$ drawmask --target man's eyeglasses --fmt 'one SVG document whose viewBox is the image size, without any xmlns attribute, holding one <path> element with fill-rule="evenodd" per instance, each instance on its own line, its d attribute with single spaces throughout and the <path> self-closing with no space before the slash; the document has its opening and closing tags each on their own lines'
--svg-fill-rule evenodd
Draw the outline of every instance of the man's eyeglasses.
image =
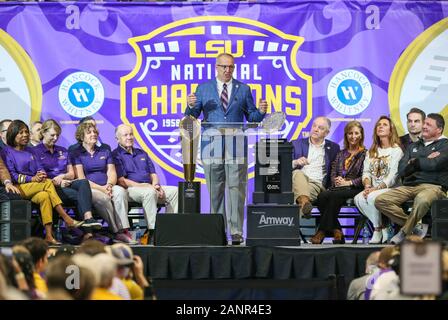
<svg viewBox="0 0 448 320">
<path fill-rule="evenodd" d="M 235 68 L 235 65 L 220 65 L 218 64 L 217 66 L 221 67 L 225 72 L 227 69 L 232 70 Z"/>
</svg>

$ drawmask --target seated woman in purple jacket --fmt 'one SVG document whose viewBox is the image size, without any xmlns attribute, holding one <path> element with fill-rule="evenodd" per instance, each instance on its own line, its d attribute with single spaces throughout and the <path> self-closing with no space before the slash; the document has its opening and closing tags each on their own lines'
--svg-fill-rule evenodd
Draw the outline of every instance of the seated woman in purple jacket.
<svg viewBox="0 0 448 320">
<path fill-rule="evenodd" d="M 52 232 L 52 218 L 53 208 L 58 213 L 69 227 L 79 227 L 84 223 L 72 219 L 63 209 L 61 200 L 57 193 L 51 180 L 47 179 L 47 175 L 35 157 L 31 149 L 27 145 L 29 142 L 29 130 L 27 125 L 21 120 L 13 120 L 10 125 L 7 132 L 7 142 L 8 146 L 3 149 L 1 155 L 11 175 L 13 183 L 17 184 L 23 198 L 28 199 L 35 203 L 39 204 L 43 223 L 45 227 L 46 233 L 45 240 L 51 244 L 59 244 L 54 238 Z"/>
<path fill-rule="evenodd" d="M 84 179 L 78 179 L 74 180 L 75 176 L 74 170 L 72 164 L 70 163 L 67 149 L 56 144 L 61 133 L 61 128 L 55 120 L 50 119 L 43 122 L 40 133 L 42 143 L 32 148 L 32 150 L 41 166 L 47 174 L 47 177 L 52 180 L 57 192 L 64 204 L 75 203 L 82 220 L 84 220 L 83 228 L 101 229 L 101 224 L 94 219 L 92 215 L 92 192 L 88 180 Z"/>
<path fill-rule="evenodd" d="M 344 127 L 344 149 L 338 153 L 331 169 L 331 187 L 318 195 L 317 203 L 321 216 L 320 222 L 317 233 L 310 239 L 313 244 L 321 244 L 327 234 L 334 237 L 333 243 L 339 244 L 346 243 L 338 220 L 338 216 L 341 208 L 348 199 L 352 198 L 362 190 L 362 183 L 363 163 L 365 158 L 366 152 L 364 145 L 364 130 L 361 124 L 357 121 L 351 121 Z"/>
<path fill-rule="evenodd" d="M 75 169 L 75 173 L 78 179 L 88 179 L 92 192 L 92 197 L 93 205 L 98 213 L 107 221 L 109 228 L 115 235 L 115 240 L 132 244 L 136 243 L 132 238 L 130 234 L 121 224 L 120 215 L 127 216 L 127 195 L 125 189 L 115 184 L 117 181 L 117 176 L 112 156 L 111 151 L 97 146 L 98 136 L 98 130 L 92 123 L 84 122 L 77 127 L 76 134 L 76 140 L 82 145 L 69 154 Z"/>
</svg>

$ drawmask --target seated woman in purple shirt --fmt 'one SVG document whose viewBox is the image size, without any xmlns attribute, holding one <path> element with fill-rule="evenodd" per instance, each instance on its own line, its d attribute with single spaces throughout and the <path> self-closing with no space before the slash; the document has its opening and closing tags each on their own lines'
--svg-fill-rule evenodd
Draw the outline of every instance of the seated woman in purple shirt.
<svg viewBox="0 0 448 320">
<path fill-rule="evenodd" d="M 128 243 L 135 244 L 128 231 L 123 228 L 119 218 L 120 214 L 127 215 L 127 207 L 126 203 L 127 199 L 126 191 L 121 187 L 116 184 L 117 180 L 117 176 L 111 152 L 107 149 L 98 147 L 96 144 L 98 140 L 98 130 L 92 123 L 85 122 L 77 127 L 76 134 L 76 140 L 83 146 L 70 153 L 70 157 L 75 169 L 75 173 L 78 179 L 88 179 L 91 187 L 93 205 L 98 213 L 107 221 L 109 228 L 115 235 L 116 240 Z"/>
<path fill-rule="evenodd" d="M 101 224 L 94 219 L 92 215 L 92 192 L 88 180 L 84 179 L 78 179 L 74 180 L 75 176 L 74 170 L 72 165 L 69 161 L 68 150 L 56 144 L 61 133 L 61 128 L 55 120 L 50 119 L 43 122 L 40 133 L 42 143 L 32 148 L 37 160 L 46 173 L 48 178 L 52 180 L 57 192 L 64 204 L 75 203 L 82 220 L 84 220 L 83 228 L 101 229 Z M 86 234 L 88 238 L 92 234 Z"/>
<path fill-rule="evenodd" d="M 51 244 L 59 244 L 54 238 L 52 232 L 52 218 L 53 208 L 58 213 L 69 227 L 79 227 L 84 223 L 72 219 L 63 209 L 61 200 L 57 193 L 51 180 L 47 178 L 47 174 L 40 165 L 30 148 L 26 146 L 29 142 L 29 130 L 27 125 L 21 120 L 14 120 L 10 125 L 7 132 L 7 144 L 9 145 L 2 150 L 1 155 L 11 175 L 14 184 L 18 184 L 18 187 L 22 194 L 23 198 L 28 199 L 35 203 L 39 204 L 43 223 L 45 227 L 46 233 L 45 240 Z"/>
<path fill-rule="evenodd" d="M 313 244 L 321 244 L 327 234 L 334 237 L 333 243 L 337 244 L 341 244 L 345 243 L 345 238 L 338 220 L 338 216 L 341 208 L 348 199 L 352 198 L 362 190 L 362 181 L 363 163 L 365 158 L 366 152 L 364 145 L 364 130 L 360 122 L 356 121 L 351 121 L 344 127 L 344 149 L 339 152 L 331 166 L 331 187 L 320 193 L 317 200 L 317 204 L 321 217 L 317 233 L 310 239 Z"/>
</svg>

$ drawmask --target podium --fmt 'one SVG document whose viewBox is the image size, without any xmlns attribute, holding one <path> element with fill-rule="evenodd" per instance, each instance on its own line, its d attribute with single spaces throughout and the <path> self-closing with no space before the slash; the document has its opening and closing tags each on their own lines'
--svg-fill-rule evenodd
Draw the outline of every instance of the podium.
<svg viewBox="0 0 448 320">
<path fill-rule="evenodd" d="M 293 246 L 299 246 L 301 241 L 300 220 L 298 213 L 298 205 L 295 204 L 294 194 L 292 190 L 292 171 L 293 147 L 291 143 L 281 138 L 271 138 L 267 139 L 262 139 L 257 143 L 256 148 L 255 181 L 255 190 L 253 193 L 253 204 L 248 206 L 247 223 L 247 232 L 246 245 Z"/>
<path fill-rule="evenodd" d="M 262 139 L 257 143 L 256 148 L 255 181 L 255 192 L 253 192 L 253 203 L 259 203 L 294 204 L 294 194 L 292 191 L 292 168 L 293 148 L 292 144 L 284 139 Z"/>
<path fill-rule="evenodd" d="M 280 246 L 300 246 L 300 235 L 298 209 L 298 205 L 272 204 L 248 205 L 247 224 L 247 232 L 246 245 L 254 246 L 257 245 Z"/>
</svg>

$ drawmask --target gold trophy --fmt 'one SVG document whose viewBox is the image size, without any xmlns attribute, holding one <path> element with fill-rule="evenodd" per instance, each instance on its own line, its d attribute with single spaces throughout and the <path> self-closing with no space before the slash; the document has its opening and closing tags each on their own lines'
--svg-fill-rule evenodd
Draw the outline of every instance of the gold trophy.
<svg viewBox="0 0 448 320">
<path fill-rule="evenodd" d="M 180 132 L 182 157 L 185 182 L 179 182 L 179 213 L 200 213 L 200 182 L 194 182 L 196 165 L 198 152 L 198 148 L 201 131 L 201 126 L 199 121 L 195 118 L 191 116 L 185 116 L 180 122 L 179 126 Z"/>
</svg>

